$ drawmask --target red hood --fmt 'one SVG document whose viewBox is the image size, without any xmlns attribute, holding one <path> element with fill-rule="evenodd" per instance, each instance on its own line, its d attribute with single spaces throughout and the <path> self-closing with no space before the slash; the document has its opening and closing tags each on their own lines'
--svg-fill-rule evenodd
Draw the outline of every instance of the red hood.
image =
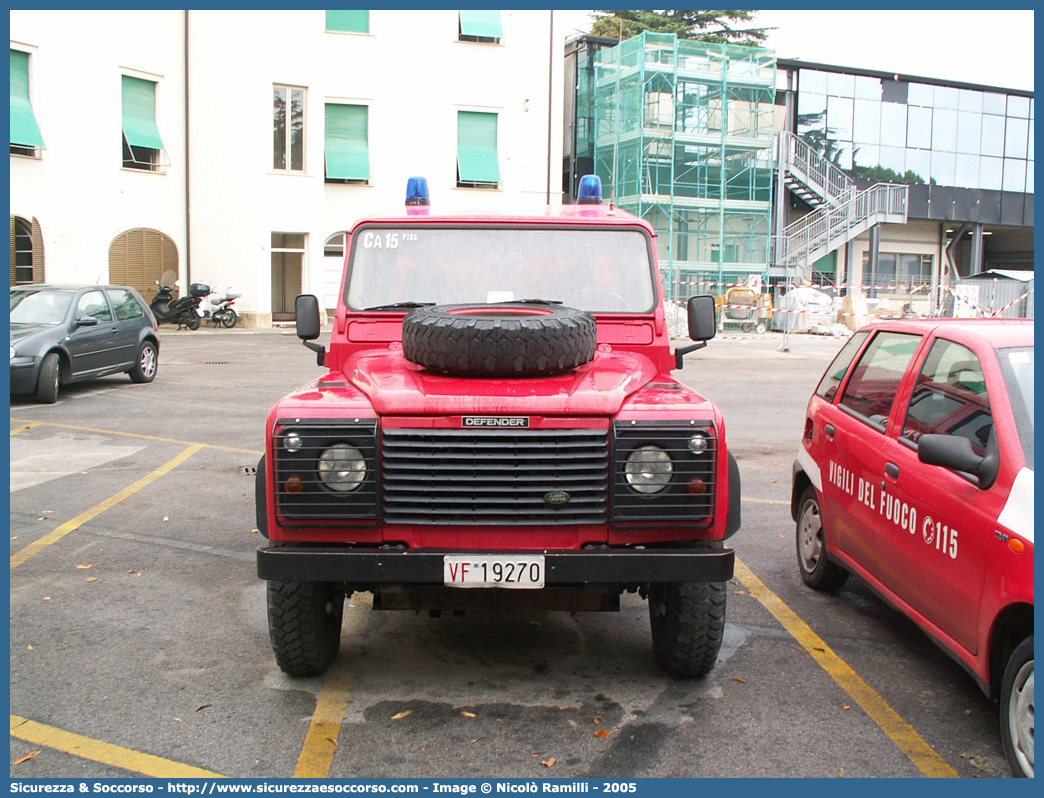
<svg viewBox="0 0 1044 798">
<path fill-rule="evenodd" d="M 346 363 L 344 371 L 349 380 L 368 397 L 379 415 L 447 415 L 476 414 L 588 415 L 614 416 L 629 397 L 656 377 L 656 370 L 651 361 L 643 356 L 625 352 L 614 352 L 607 346 L 601 346 L 593 361 L 568 373 L 551 377 L 496 379 L 451 377 L 438 374 L 406 361 L 398 350 L 364 354 Z"/>
</svg>

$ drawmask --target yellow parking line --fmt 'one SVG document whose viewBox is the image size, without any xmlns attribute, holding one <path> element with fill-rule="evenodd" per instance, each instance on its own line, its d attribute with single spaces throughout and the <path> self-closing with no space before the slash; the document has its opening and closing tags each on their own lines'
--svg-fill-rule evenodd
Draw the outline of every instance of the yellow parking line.
<svg viewBox="0 0 1044 798">
<path fill-rule="evenodd" d="M 35 745 L 40 745 L 85 759 L 156 778 L 226 778 L 220 774 L 116 745 L 106 743 L 29 720 L 12 714 L 10 720 L 12 736 Z"/>
<path fill-rule="evenodd" d="M 294 774 L 294 778 L 328 778 L 332 760 L 351 693 L 356 660 L 355 656 L 336 660 L 332 666 L 324 683 L 303 746 Z M 372 609 L 372 596 L 366 593 L 354 595 L 346 608 L 347 614 L 342 635 L 362 635 Z"/>
<path fill-rule="evenodd" d="M 88 427 L 50 422 L 41 422 L 26 422 L 27 426 L 11 431 L 14 432 L 39 426 L 46 426 L 85 432 L 127 437 L 145 440 L 184 445 L 196 445 L 200 447 L 225 451 L 249 454 L 259 457 L 264 452 L 257 450 L 220 446 L 212 444 L 196 444 L 195 442 L 114 430 Z M 22 423 L 23 420 L 11 417 L 10 421 L 14 423 Z"/>
<path fill-rule="evenodd" d="M 10 430 L 10 434 L 13 435 L 20 432 L 31 429 L 36 426 L 38 426 L 39 422 L 28 422 L 20 426 Z M 16 421 L 13 418 L 12 421 Z"/>
<path fill-rule="evenodd" d="M 201 449 L 203 444 L 193 444 L 162 466 L 118 493 L 80 514 L 27 546 L 11 557 L 11 570 L 20 565 L 41 551 L 77 529 L 81 526 L 171 471 Z"/>
<path fill-rule="evenodd" d="M 742 497 L 742 501 L 745 502 L 769 504 L 782 505 L 790 505 L 790 500 L 784 500 L 764 499 L 758 498 Z"/>
<path fill-rule="evenodd" d="M 751 594 L 764 606 L 804 649 L 866 713 L 926 777 L 959 777 L 957 771 L 935 752 L 905 720 L 900 716 L 795 613 L 769 589 L 737 558 L 735 564 L 735 574 Z"/>
</svg>

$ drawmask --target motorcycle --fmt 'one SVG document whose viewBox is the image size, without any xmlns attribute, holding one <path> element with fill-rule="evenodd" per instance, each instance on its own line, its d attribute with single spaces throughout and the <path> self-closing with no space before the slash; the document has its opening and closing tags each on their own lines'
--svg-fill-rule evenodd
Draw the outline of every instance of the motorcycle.
<svg viewBox="0 0 1044 798">
<path fill-rule="evenodd" d="M 157 281 L 159 288 L 158 292 L 149 305 L 158 323 L 168 323 L 177 324 L 179 331 L 183 326 L 191 330 L 198 330 L 201 324 L 201 319 L 198 310 L 203 298 L 210 293 L 210 287 L 204 284 L 194 283 L 190 285 L 188 296 L 174 298 L 174 294 L 180 281 L 173 281 L 173 287 Z"/>
<path fill-rule="evenodd" d="M 239 315 L 233 306 L 235 300 L 242 295 L 230 287 L 221 298 L 216 297 L 211 298 L 210 303 L 214 308 L 213 312 L 204 310 L 204 319 L 210 321 L 215 327 L 220 326 L 228 330 L 235 327 L 239 319 Z"/>
</svg>

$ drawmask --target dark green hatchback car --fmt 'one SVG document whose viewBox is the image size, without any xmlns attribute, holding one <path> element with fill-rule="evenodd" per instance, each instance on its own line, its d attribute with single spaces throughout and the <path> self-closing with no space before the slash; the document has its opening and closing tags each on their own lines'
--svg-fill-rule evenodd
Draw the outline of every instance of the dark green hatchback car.
<svg viewBox="0 0 1044 798">
<path fill-rule="evenodd" d="M 10 394 L 27 394 L 46 404 L 57 401 L 59 386 L 120 372 L 128 373 L 133 382 L 150 383 L 157 375 L 159 344 L 157 321 L 138 291 L 128 286 L 100 285 L 73 286 L 35 284 L 10 287 Z"/>
</svg>

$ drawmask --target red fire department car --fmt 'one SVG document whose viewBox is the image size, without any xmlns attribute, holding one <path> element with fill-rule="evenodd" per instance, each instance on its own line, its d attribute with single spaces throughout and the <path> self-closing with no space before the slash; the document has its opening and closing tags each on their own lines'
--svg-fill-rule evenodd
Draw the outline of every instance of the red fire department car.
<svg viewBox="0 0 1044 798">
<path fill-rule="evenodd" d="M 1032 320 L 906 320 L 873 324 L 854 334 L 830 365 L 809 402 L 802 443 L 794 468 L 792 499 L 798 566 L 806 584 L 819 590 L 837 590 L 852 572 L 916 623 L 973 674 L 985 693 L 1000 700 L 1001 733 L 1006 754 L 1016 776 L 1033 776 L 1034 473 L 1033 469 L 1034 339 Z"/>
<path fill-rule="evenodd" d="M 266 452 L 256 472 L 257 520 L 268 542 L 257 551 L 258 576 L 267 581 L 270 634 L 278 665 L 291 676 L 323 673 L 338 653 L 344 598 L 356 591 L 372 592 L 374 610 L 464 611 L 474 608 L 616 610 L 625 591 L 648 597 L 655 658 L 674 676 L 704 675 L 715 665 L 725 623 L 725 583 L 733 575 L 734 553 L 723 544 L 739 527 L 739 472 L 726 446 L 725 422 L 714 404 L 671 377 L 684 355 L 715 335 L 713 297 L 694 297 L 687 307 L 691 344 L 671 354 L 652 229 L 645 221 L 601 204 L 600 183 L 584 178 L 579 204 L 533 216 L 456 216 L 431 214 L 424 179 L 410 179 L 405 215 L 359 220 L 349 233 L 344 273 L 328 347 L 320 345 L 319 305 L 314 295 L 297 298 L 297 331 L 326 373 L 278 402 L 268 416 Z"/>
</svg>

